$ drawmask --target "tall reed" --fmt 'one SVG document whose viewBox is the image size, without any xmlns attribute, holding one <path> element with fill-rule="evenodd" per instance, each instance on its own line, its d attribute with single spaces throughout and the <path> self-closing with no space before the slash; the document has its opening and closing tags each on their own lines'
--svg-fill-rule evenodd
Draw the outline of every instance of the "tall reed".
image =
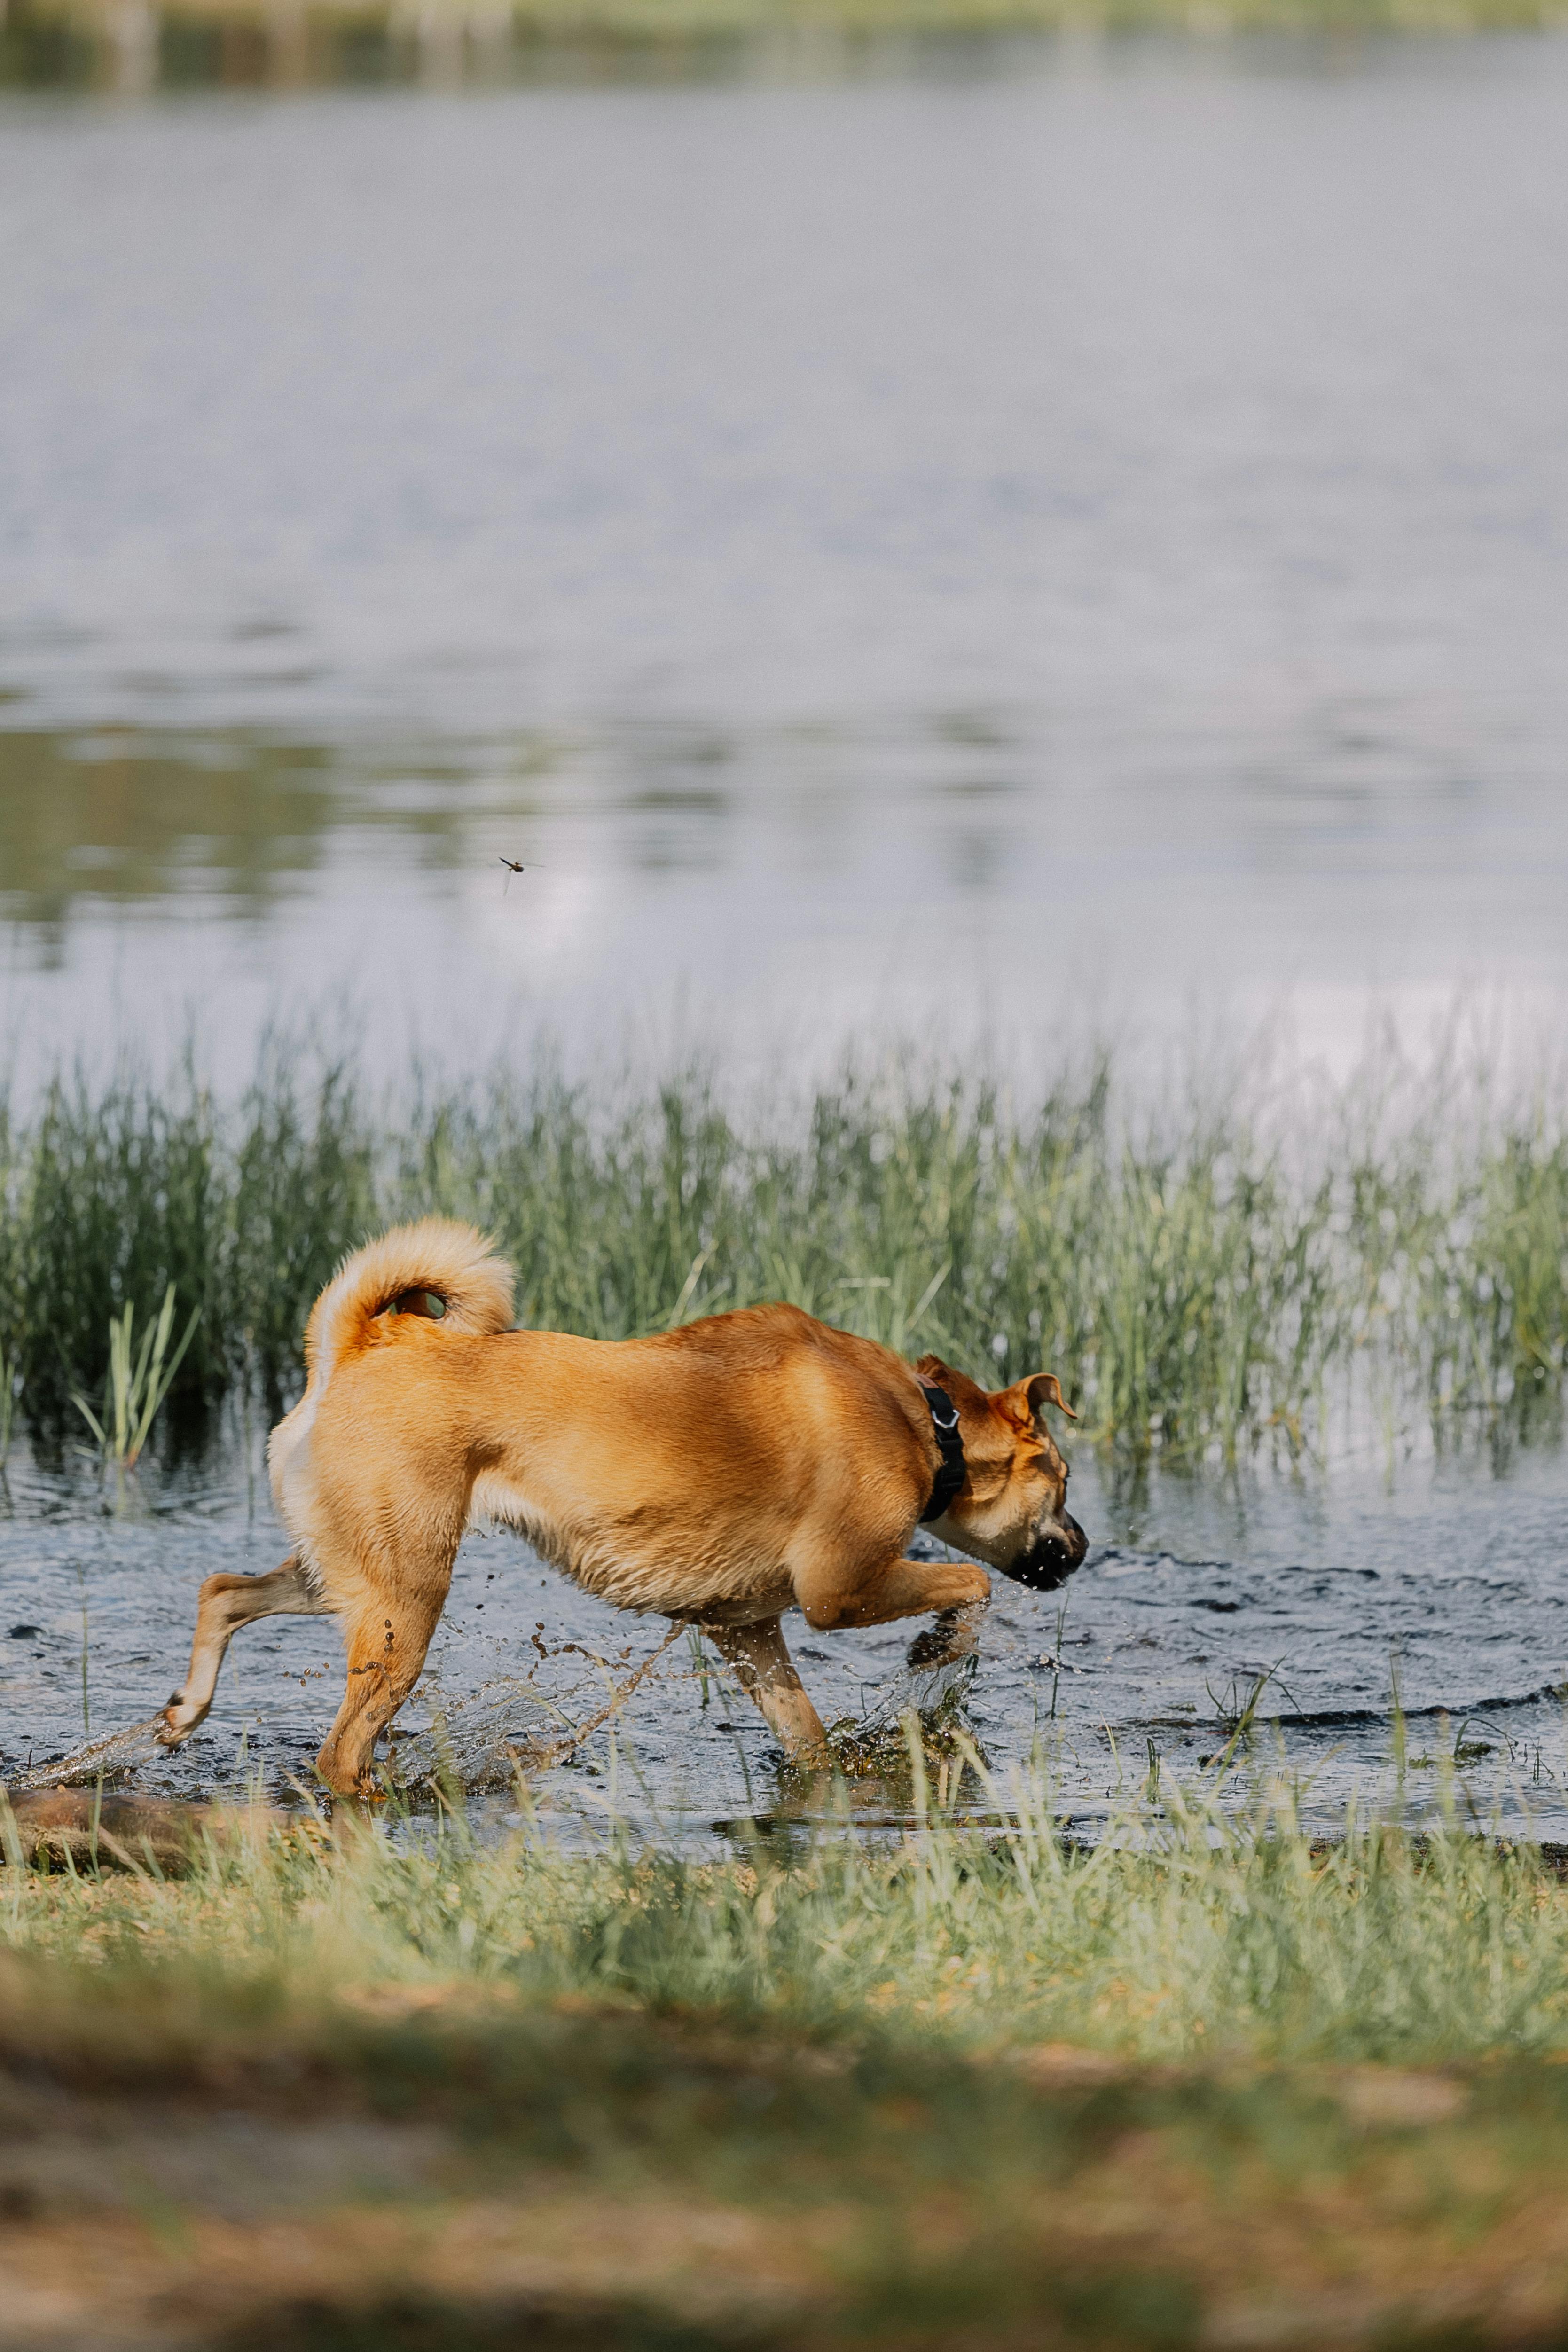
<svg viewBox="0 0 1568 2352">
<path fill-rule="evenodd" d="M 101 1456 L 126 1469 L 133 1468 L 145 1446 L 155 1418 L 174 1381 L 200 1318 L 200 1307 L 194 1309 L 171 1355 L 175 1287 L 169 1284 L 158 1317 L 145 1324 L 139 1347 L 134 1339 L 134 1305 L 128 1302 L 121 1316 L 111 1318 L 110 1332 L 110 1370 L 101 1416 L 79 1391 L 72 1401 L 92 1432 Z"/>
<path fill-rule="evenodd" d="M 0 1345 L 0 1477 L 4 1475 L 5 1464 L 9 1453 L 21 1375 L 13 1359 Z"/>
<path fill-rule="evenodd" d="M 1186 1455 L 1321 1444 L 1337 1402 L 1370 1391 L 1438 1425 L 1479 1408 L 1529 1421 L 1559 1410 L 1568 1344 L 1568 1127 L 1559 1113 L 1500 1118 L 1478 1096 L 1418 1102 L 1404 1120 L 1367 1120 L 1350 1092 L 1263 1131 L 1242 1102 L 1137 1117 L 1104 1064 L 1022 1106 L 988 1083 L 852 1070 L 784 1122 L 742 1119 L 700 1073 L 643 1089 L 574 1087 L 547 1067 L 373 1101 L 344 1067 L 314 1067 L 274 1045 L 239 1100 L 222 1106 L 190 1067 L 160 1085 L 129 1074 L 98 1088 L 62 1075 L 29 1110 L 0 1119 L 0 1339 L 37 1440 L 58 1442 L 73 1394 L 103 1387 L 110 1317 L 174 1286 L 180 1319 L 201 1314 L 173 1395 L 187 1417 L 243 1389 L 274 1410 L 300 1381 L 300 1341 L 310 1300 L 342 1251 L 390 1219 L 444 1211 L 490 1227 L 518 1265 L 520 1319 L 611 1339 L 756 1300 L 782 1297 L 912 1353 L 932 1348 L 994 1385 L 1041 1366 L 1058 1370 L 1093 1438 L 1137 1455 L 1159 1445 Z"/>
</svg>

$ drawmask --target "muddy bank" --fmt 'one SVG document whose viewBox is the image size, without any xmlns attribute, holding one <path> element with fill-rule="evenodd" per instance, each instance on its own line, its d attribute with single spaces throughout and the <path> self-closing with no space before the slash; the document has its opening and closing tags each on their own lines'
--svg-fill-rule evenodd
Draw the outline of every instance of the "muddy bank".
<svg viewBox="0 0 1568 2352">
<path fill-rule="evenodd" d="M 0 1858 L 14 1865 L 147 1871 L 161 1876 L 182 1876 L 201 1864 L 210 1851 L 258 1840 L 288 1824 L 289 1817 L 276 1808 L 195 1803 L 95 1790 L 57 1788 L 21 1792 L 0 1808 Z"/>
</svg>

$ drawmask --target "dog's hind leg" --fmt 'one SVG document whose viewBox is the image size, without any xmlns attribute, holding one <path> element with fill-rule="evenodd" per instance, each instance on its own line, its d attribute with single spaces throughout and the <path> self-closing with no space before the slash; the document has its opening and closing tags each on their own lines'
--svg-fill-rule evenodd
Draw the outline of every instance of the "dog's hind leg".
<svg viewBox="0 0 1568 2352">
<path fill-rule="evenodd" d="M 259 1576 L 214 1574 L 202 1583 L 189 1670 L 183 1688 L 174 1694 L 163 1712 L 164 1729 L 158 1735 L 162 1746 L 176 1747 L 187 1739 L 210 1711 L 219 1670 L 230 1639 L 241 1625 L 272 1614 L 318 1615 L 332 1613 L 331 1606 L 307 1574 L 297 1552 L 274 1571 Z"/>
<path fill-rule="evenodd" d="M 826 1738 L 821 1720 L 800 1680 L 783 1637 L 779 1617 L 737 1625 L 701 1624 L 700 1630 L 735 1672 L 742 1687 L 752 1700 L 791 1759 L 824 1747 Z"/>
<path fill-rule="evenodd" d="M 447 1594 L 451 1565 L 449 1557 L 438 1577 L 407 1580 L 396 1592 L 380 1591 L 365 1579 L 351 1606 L 344 1611 L 348 1668 L 344 1697 L 332 1727 L 317 1758 L 317 1769 L 326 1784 L 339 1794 L 374 1794 L 372 1768 L 374 1745 L 416 1683 Z"/>
</svg>

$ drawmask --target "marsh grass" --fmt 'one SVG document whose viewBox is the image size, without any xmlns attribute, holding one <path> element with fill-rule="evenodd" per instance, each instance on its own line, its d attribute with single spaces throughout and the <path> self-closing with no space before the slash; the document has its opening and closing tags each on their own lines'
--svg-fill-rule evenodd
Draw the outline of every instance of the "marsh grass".
<svg viewBox="0 0 1568 2352">
<path fill-rule="evenodd" d="M 355 1988 L 452 1985 L 531 2001 L 581 2000 L 759 2021 L 812 2035 L 904 2037 L 974 2053 L 1061 2041 L 1136 2061 L 1387 2062 L 1412 2064 L 1568 2051 L 1568 1894 L 1534 1848 L 1462 1832 L 1454 1820 L 1421 1838 L 1353 1810 L 1337 1841 L 1312 1839 L 1297 1822 L 1288 1787 L 1260 1779 L 1240 1813 L 1220 1805 L 1217 1775 L 1186 1788 L 1167 1774 L 1157 1804 L 1113 1821 L 1092 1851 L 1064 1840 L 1043 1778 L 1019 1774 L 976 1828 L 937 1806 L 934 1769 L 916 1766 L 910 1826 L 899 1837 L 860 1830 L 850 1813 L 805 1843 L 742 1829 L 731 1860 L 696 1860 L 642 1847 L 612 1822 L 597 1848 L 572 1853 L 529 1827 L 499 1844 L 474 1837 L 458 1811 L 395 1835 L 347 1816 L 205 1844 L 190 1878 L 33 1876 L 15 1867 L 0 1880 L 0 1948 L 37 1971 L 36 1986 L 108 1984 L 117 1970 L 204 1984 L 237 2015 L 288 2012 L 303 2021 Z"/>
<path fill-rule="evenodd" d="M 1267 1442 L 1288 1453 L 1323 1446 L 1335 1412 L 1354 1400 L 1387 1423 L 1506 1412 L 1522 1428 L 1558 1412 L 1568 1335 L 1568 1129 L 1558 1112 L 1497 1113 L 1481 1092 L 1436 1081 L 1400 1113 L 1363 1086 L 1259 1123 L 1243 1099 L 1140 1114 L 1103 1063 L 1025 1104 L 982 1082 L 852 1070 L 786 1120 L 746 1121 L 700 1071 L 645 1088 L 571 1087 L 547 1067 L 455 1089 L 424 1084 L 392 1104 L 274 1045 L 241 1098 L 223 1107 L 189 1067 L 162 1086 L 127 1074 L 100 1087 L 63 1076 L 0 1126 L 0 1336 L 37 1442 L 59 1444 L 74 1393 L 102 1391 L 111 1317 L 173 1286 L 181 1322 L 198 1317 L 171 1397 L 186 1430 L 238 1394 L 274 1412 L 299 1386 L 304 1315 L 341 1255 L 385 1221 L 440 1211 L 491 1228 L 518 1265 L 520 1320 L 613 1339 L 767 1298 L 783 1298 L 911 1353 L 932 1348 L 994 1386 L 1043 1365 L 1058 1371 L 1092 1438 L 1127 1452 L 1232 1456 Z"/>
<path fill-rule="evenodd" d="M 20 1373 L 11 1356 L 0 1345 L 0 1478 L 4 1477 L 5 1463 L 9 1454 L 20 1381 Z"/>
<path fill-rule="evenodd" d="M 134 1340 L 134 1303 L 128 1302 L 121 1315 L 110 1319 L 109 1337 L 110 1366 L 101 1417 L 78 1390 L 71 1400 L 91 1431 L 102 1458 L 125 1469 L 134 1468 L 146 1444 L 154 1420 L 174 1380 L 201 1316 L 201 1308 L 194 1308 L 181 1338 L 171 1352 L 175 1292 L 171 1281 L 157 1317 L 145 1324 L 139 1347 Z"/>
</svg>

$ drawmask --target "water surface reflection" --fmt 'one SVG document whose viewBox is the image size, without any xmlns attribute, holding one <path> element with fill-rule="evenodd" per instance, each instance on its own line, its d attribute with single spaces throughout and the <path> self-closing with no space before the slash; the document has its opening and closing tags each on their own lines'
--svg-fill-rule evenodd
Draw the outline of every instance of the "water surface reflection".
<svg viewBox="0 0 1568 2352">
<path fill-rule="evenodd" d="M 875 1018 L 977 1028 L 1026 1002 L 1155 1013 L 1196 987 L 1251 1008 L 1293 988 L 1331 1028 L 1383 989 L 1423 1003 L 1479 980 L 1559 1007 L 1568 986 L 1557 881 L 1568 857 L 1568 719 L 1558 619 L 1568 602 L 1568 226 L 1549 165 L 1568 130 L 1568 41 L 1369 50 L 1337 72 L 1289 47 L 1028 52 L 931 79 L 192 103 L 114 112 L 8 101 L 0 114 L 0 873 L 14 993 L 68 1045 L 132 994 L 144 1024 L 220 1001 L 232 1031 L 273 1000 L 357 983 L 392 1035 L 417 1013 L 460 1050 L 478 1006 L 522 996 L 531 1017 L 613 1023 L 677 993 L 752 1022 L 783 1003 L 842 1036 Z M 537 857 L 538 887 L 496 898 L 500 854 Z"/>
</svg>

